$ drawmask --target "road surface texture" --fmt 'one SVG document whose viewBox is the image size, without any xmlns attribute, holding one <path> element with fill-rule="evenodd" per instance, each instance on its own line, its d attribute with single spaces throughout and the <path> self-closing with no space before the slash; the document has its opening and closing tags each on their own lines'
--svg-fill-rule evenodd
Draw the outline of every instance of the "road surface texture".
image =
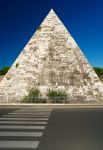
<svg viewBox="0 0 103 150">
<path fill-rule="evenodd" d="M 1 107 L 0 110 L 0 150 L 103 150 L 103 108 L 101 107 L 80 107 L 76 106 L 74 107 L 70 106 L 67 108 L 61 108 L 57 107 L 54 108 L 47 106 L 39 108 L 27 107 L 28 106 L 21 108 L 23 107 L 17 108 L 12 106 L 8 108 Z"/>
</svg>

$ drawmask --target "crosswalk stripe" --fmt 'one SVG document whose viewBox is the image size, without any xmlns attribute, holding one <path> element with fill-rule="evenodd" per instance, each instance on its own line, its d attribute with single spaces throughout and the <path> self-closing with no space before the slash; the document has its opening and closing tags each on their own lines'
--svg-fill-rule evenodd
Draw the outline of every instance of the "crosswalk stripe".
<svg viewBox="0 0 103 150">
<path fill-rule="evenodd" d="M 0 129 L 45 129 L 45 126 L 12 126 L 0 125 Z"/>
<path fill-rule="evenodd" d="M 11 113 L 51 113 L 51 111 L 44 111 L 46 112 L 38 111 L 15 111 Z"/>
<path fill-rule="evenodd" d="M 26 113 L 30 112 L 33 113 L 37 112 L 46 113 L 50 113 L 52 111 L 41 111 L 37 110 L 39 111 L 33 110 L 34 111 L 30 110 L 29 111 L 27 110 L 17 110 L 13 112 L 18 112 L 22 113 L 23 112 L 28 112 Z"/>
<path fill-rule="evenodd" d="M 37 117 L 41 117 L 48 118 L 50 116 L 48 115 L 4 115 L 2 116 L 7 118 L 8 117 L 16 117 L 14 118 L 18 117 L 22 118 L 21 117 L 27 118 L 31 117 L 29 118 Z"/>
<path fill-rule="evenodd" d="M 52 109 L 17 109 L 19 110 L 15 110 L 15 112 L 18 111 L 52 111 Z"/>
<path fill-rule="evenodd" d="M 0 132 L 0 136 L 17 136 L 15 137 L 20 136 L 21 136 L 24 137 L 22 136 L 27 137 L 41 137 L 43 134 L 43 132 Z"/>
<path fill-rule="evenodd" d="M 50 115 L 52 113 L 40 113 L 42 112 L 35 113 L 37 112 L 33 113 L 32 112 L 26 113 L 27 112 L 23 113 L 19 112 L 14 113 L 16 112 L 12 113 L 8 113 L 8 115 L 36 115 L 34 114 L 39 115 Z"/>
<path fill-rule="evenodd" d="M 47 122 L 48 118 L 18 118 L 20 117 L 16 118 L 14 117 L 6 118 L 2 117 L 1 119 L 0 117 L 0 120 L 20 120 L 27 121 L 27 120 L 31 121 L 35 120 L 33 121 L 37 120 L 42 121 L 46 120 Z"/>
<path fill-rule="evenodd" d="M 5 141 L 7 142 L 3 141 L 0 141 L 0 148 L 37 148 L 39 144 L 39 141 Z"/>
<path fill-rule="evenodd" d="M 0 121 L 0 123 L 5 124 L 47 124 L 47 122 L 42 122 L 44 121 L 38 122 L 37 122 L 35 121 L 36 122 L 31 121 L 33 122 L 29 121 L 31 122 L 25 121 Z"/>
</svg>

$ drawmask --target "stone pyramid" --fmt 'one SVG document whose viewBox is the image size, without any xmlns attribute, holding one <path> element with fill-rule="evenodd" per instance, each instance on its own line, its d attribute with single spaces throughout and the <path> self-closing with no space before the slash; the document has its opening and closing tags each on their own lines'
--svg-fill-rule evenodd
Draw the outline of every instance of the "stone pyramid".
<svg viewBox="0 0 103 150">
<path fill-rule="evenodd" d="M 76 43 L 70 34 L 59 19 L 53 10 L 51 10 L 43 22 L 32 37 L 18 57 L 6 75 L 0 83 L 0 102 L 19 102 L 24 96 L 28 94 L 29 90 L 34 87 L 39 89 L 42 94 L 42 97 L 45 97 L 48 89 L 56 89 L 65 90 L 68 94 L 68 101 L 71 103 L 87 103 L 91 102 L 96 103 L 103 101 L 103 86 L 101 82 L 92 68 Z"/>
</svg>

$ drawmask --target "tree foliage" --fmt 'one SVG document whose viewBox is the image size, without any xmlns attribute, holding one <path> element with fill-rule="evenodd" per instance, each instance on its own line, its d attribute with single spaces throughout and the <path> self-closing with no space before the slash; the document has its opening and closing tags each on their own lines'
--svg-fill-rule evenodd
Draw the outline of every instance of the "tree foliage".
<svg viewBox="0 0 103 150">
<path fill-rule="evenodd" d="M 8 71 L 10 68 L 9 66 L 5 67 L 0 70 L 0 76 L 5 75 Z"/>
<path fill-rule="evenodd" d="M 94 67 L 94 69 L 98 76 L 103 75 L 103 68 L 98 67 Z"/>
</svg>

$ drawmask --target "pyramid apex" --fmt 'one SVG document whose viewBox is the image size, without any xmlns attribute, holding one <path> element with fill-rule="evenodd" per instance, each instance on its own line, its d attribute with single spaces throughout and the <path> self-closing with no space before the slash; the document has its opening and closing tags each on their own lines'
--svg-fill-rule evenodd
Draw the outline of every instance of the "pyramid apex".
<svg viewBox="0 0 103 150">
<path fill-rule="evenodd" d="M 55 12 L 52 8 L 49 13 L 55 13 Z"/>
</svg>

